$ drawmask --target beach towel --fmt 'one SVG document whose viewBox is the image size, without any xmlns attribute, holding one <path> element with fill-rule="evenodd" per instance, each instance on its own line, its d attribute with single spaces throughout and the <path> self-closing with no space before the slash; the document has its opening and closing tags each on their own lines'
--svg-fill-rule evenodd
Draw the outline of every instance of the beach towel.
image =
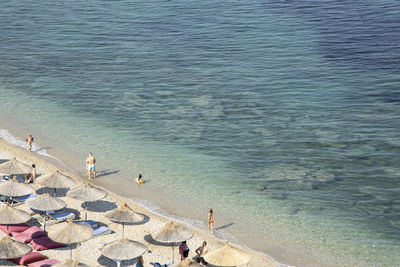
<svg viewBox="0 0 400 267">
<path fill-rule="evenodd" d="M 47 236 L 44 236 L 36 238 L 34 237 L 30 243 L 30 244 L 34 250 L 38 251 L 56 248 L 62 247 L 66 247 L 66 245 L 64 244 L 58 243 L 52 240 Z"/>
<path fill-rule="evenodd" d="M 60 261 L 55 259 L 47 259 L 45 260 L 44 260 L 36 262 L 29 264 L 28 263 L 28 267 L 49 267 L 58 263 L 60 263 Z"/>
<path fill-rule="evenodd" d="M 20 265 L 28 265 L 28 264 L 44 260 L 48 259 L 48 257 L 38 252 L 32 252 L 22 257 L 16 258 L 17 259 L 12 259 L 12 261 Z"/>
<path fill-rule="evenodd" d="M 33 237 L 38 238 L 46 235 L 46 233 L 38 227 L 37 226 L 33 226 L 29 228 L 22 232 L 11 232 L 11 234 L 15 240 L 25 243 L 30 243 Z"/>
<path fill-rule="evenodd" d="M 8 232 L 10 236 L 11 234 L 11 232 L 22 232 L 29 228 L 30 228 L 30 226 L 26 224 L 13 224 L 15 225 L 0 224 L 0 230 L 4 232 L 5 233 L 7 233 L 7 225 L 8 227 Z"/>
</svg>

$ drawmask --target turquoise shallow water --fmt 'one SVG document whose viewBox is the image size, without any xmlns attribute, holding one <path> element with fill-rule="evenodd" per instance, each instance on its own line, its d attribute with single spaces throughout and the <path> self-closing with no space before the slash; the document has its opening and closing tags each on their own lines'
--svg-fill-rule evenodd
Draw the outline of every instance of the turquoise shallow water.
<svg viewBox="0 0 400 267">
<path fill-rule="evenodd" d="M 297 263 L 297 257 L 321 258 L 325 265 L 340 265 L 344 262 L 363 265 L 400 265 L 400 191 L 399 76 L 400 44 L 400 5 L 395 1 L 355 1 L 345 4 L 337 1 L 276 1 L 224 2 L 202 1 L 141 1 L 84 1 L 57 2 L 12 1 L 0 4 L 0 76 L 1 114 L 8 120 L 17 122 L 51 144 L 84 155 L 91 149 L 103 161 L 120 170 L 121 185 L 131 173 L 141 172 L 150 177 L 149 186 L 155 185 L 197 204 L 188 216 L 195 221 L 201 218 L 197 213 L 212 205 L 229 227 L 223 228 L 240 241 L 290 263 Z M 244 234 L 242 230 L 248 223 L 252 226 Z M 161 207 L 162 201 L 152 200 Z"/>
</svg>

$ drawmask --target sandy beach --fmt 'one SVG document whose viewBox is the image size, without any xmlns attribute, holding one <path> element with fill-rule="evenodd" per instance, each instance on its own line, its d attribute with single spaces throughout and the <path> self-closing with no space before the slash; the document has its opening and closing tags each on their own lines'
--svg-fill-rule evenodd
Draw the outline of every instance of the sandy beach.
<svg viewBox="0 0 400 267">
<path fill-rule="evenodd" d="M 149 262 L 158 262 L 163 264 L 171 262 L 172 254 L 172 247 L 155 245 L 148 242 L 148 238 L 151 233 L 165 225 L 170 219 L 161 216 L 150 212 L 140 205 L 134 202 L 123 198 L 107 190 L 107 188 L 101 188 L 109 193 L 107 197 L 101 200 L 90 203 L 88 209 L 88 219 L 96 221 L 107 226 L 112 229 L 113 233 L 90 239 L 78 246 L 73 245 L 73 258 L 90 266 L 117 266 L 114 262 L 102 256 L 97 250 L 103 246 L 100 242 L 110 242 L 116 240 L 121 237 L 122 229 L 122 225 L 111 222 L 104 217 L 104 212 L 117 208 L 118 205 L 125 202 L 135 211 L 144 215 L 145 217 L 144 223 L 136 225 L 125 225 L 125 237 L 141 242 L 147 245 L 149 250 L 144 256 L 144 266 L 152 266 Z M 27 164 L 36 163 L 38 174 L 45 174 L 60 169 L 75 179 L 78 183 L 87 179 L 76 174 L 69 171 L 61 164 L 46 156 L 34 152 L 30 153 L 24 149 L 0 139 L 0 161 L 4 162 L 14 156 L 19 160 Z M 189 228 L 194 232 L 194 236 L 187 242 L 190 249 L 189 257 L 195 256 L 194 250 L 201 245 L 204 240 L 208 242 L 208 246 L 211 251 L 222 246 L 224 241 L 217 238 L 211 234 L 196 228 L 186 225 Z M 253 267 L 272 266 L 278 266 L 272 259 L 263 254 L 253 250 L 241 248 L 251 255 L 251 260 L 248 265 Z M 82 202 L 65 196 L 65 191 L 60 190 L 59 195 L 67 204 L 67 208 L 72 210 L 75 214 L 77 219 L 84 219 L 84 207 Z M 69 258 L 69 248 L 60 248 L 58 249 L 44 250 L 41 253 L 53 259 L 64 261 Z M 6 260 L 0 260 L 0 266 L 18 266 Z M 124 266 L 134 266 L 135 260 L 123 262 Z M 30 212 L 29 208 L 24 204 L 17 207 L 19 209 Z M 40 225 L 35 218 L 27 223 L 33 225 Z M 175 259 L 178 259 L 177 252 L 177 248 L 175 248 Z M 41 185 L 35 184 L 36 189 L 40 189 Z M 239 247 L 238 243 L 233 245 Z"/>
</svg>

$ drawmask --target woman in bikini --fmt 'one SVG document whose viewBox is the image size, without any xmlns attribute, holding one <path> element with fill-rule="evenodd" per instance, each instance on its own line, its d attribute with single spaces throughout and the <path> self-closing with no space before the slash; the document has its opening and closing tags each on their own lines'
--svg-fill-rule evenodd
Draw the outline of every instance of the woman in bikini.
<svg viewBox="0 0 400 267">
<path fill-rule="evenodd" d="M 213 224 L 214 226 L 214 216 L 213 211 L 210 207 L 208 215 L 208 231 L 211 231 L 212 234 L 214 230 Z"/>
</svg>

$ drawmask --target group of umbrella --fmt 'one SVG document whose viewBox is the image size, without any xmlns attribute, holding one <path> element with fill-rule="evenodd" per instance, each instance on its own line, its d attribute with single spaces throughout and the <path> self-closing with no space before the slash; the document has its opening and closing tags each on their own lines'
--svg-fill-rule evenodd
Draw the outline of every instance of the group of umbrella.
<svg viewBox="0 0 400 267">
<path fill-rule="evenodd" d="M 87 202 L 99 200 L 107 196 L 106 192 L 87 183 L 78 184 L 71 177 L 58 170 L 40 177 L 35 181 L 42 186 L 54 189 L 54 197 L 47 193 L 28 199 L 25 203 L 30 209 L 42 211 L 59 210 L 66 207 L 66 202 L 56 197 L 56 188 L 71 188 L 66 195 L 72 198 L 85 202 L 85 220 L 87 220 Z M 102 255 L 115 261 L 119 267 L 122 261 L 138 258 L 148 251 L 148 247 L 144 244 L 124 237 L 124 223 L 136 223 L 144 221 L 144 216 L 134 211 L 124 203 L 117 208 L 106 212 L 105 217 L 114 222 L 122 223 L 122 238 L 106 244 L 101 250 Z M 93 229 L 90 225 L 83 223 L 76 223 L 71 220 L 70 220 L 48 226 L 47 235 L 51 240 L 67 245 L 78 244 L 93 238 Z M 231 246 L 227 241 L 224 246 L 208 253 L 203 257 L 207 262 L 215 266 L 240 266 L 248 263 L 250 259 L 249 255 L 241 250 Z M 174 246 L 193 237 L 193 232 L 185 226 L 174 222 L 170 222 L 150 235 L 152 239 L 162 245 L 172 245 L 172 253 L 174 253 Z M 16 241 L 9 236 L 7 226 L 7 234 L 0 239 L 0 259 L 11 259 L 21 257 L 31 252 L 32 248 L 27 244 Z M 36 190 L 29 184 L 22 183 L 14 179 L 0 183 L 0 194 L 10 199 L 31 194 Z M 24 223 L 31 220 L 31 215 L 24 211 L 14 208 L 6 202 L 0 209 L 0 224 L 9 225 Z M 30 173 L 31 168 L 14 158 L 0 165 L 0 173 L 7 174 L 23 174 Z M 70 249 L 70 260 L 52 266 L 56 267 L 79 266 L 88 266 L 72 259 L 72 249 Z M 198 267 L 202 265 L 192 260 L 188 259 L 169 266 L 173 267 Z M 46 231 L 46 220 L 44 220 L 44 231 Z"/>
</svg>

